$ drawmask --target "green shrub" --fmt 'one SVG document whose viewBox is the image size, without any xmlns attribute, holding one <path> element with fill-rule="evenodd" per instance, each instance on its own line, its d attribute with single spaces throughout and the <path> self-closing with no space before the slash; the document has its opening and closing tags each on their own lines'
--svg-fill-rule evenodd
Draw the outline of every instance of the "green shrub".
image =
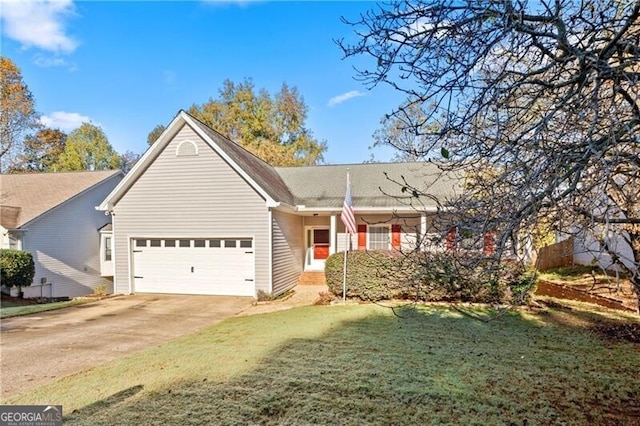
<svg viewBox="0 0 640 426">
<path fill-rule="evenodd" d="M 22 287 L 31 285 L 35 272 L 35 267 L 32 256 L 29 252 L 19 250 L 5 249 L 0 249 L 0 280 L 3 285 L 9 287 Z"/>
<path fill-rule="evenodd" d="M 426 301 L 455 301 L 497 303 L 527 301 L 527 295 L 531 292 L 530 277 L 525 269 L 515 262 L 498 262 L 492 258 L 480 256 L 474 253 L 430 252 L 417 252 L 405 254 L 394 251 L 357 251 L 349 253 L 347 271 L 347 296 L 364 300 L 375 301 L 393 299 L 408 299 Z M 344 253 L 338 253 L 329 257 L 326 262 L 325 273 L 328 287 L 333 294 L 342 295 L 343 267 Z"/>
</svg>

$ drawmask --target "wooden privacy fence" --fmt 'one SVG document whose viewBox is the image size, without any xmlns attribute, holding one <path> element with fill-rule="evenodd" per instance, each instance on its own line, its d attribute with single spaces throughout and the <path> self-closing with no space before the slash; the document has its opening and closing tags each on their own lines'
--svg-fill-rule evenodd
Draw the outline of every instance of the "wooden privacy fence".
<svg viewBox="0 0 640 426">
<path fill-rule="evenodd" d="M 568 239 L 552 245 L 544 247 L 538 250 L 535 266 L 539 271 L 544 271 L 553 268 L 569 266 L 573 266 L 573 246 L 574 242 L 572 237 Z"/>
</svg>

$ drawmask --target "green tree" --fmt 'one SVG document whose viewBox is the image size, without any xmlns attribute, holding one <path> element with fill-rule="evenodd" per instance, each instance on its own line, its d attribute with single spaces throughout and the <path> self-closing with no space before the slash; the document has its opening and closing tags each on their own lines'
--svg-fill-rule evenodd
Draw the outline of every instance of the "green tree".
<svg viewBox="0 0 640 426">
<path fill-rule="evenodd" d="M 27 85 L 23 80 L 20 69 L 7 57 L 0 56 L 0 173 L 10 167 L 20 154 L 24 135 L 37 128 L 39 124 L 33 97 Z"/>
<path fill-rule="evenodd" d="M 147 141 L 148 145 L 151 146 L 160 136 L 164 131 L 167 128 L 163 125 L 158 125 L 148 134 Z"/>
<path fill-rule="evenodd" d="M 257 91 L 251 79 L 238 84 L 226 79 L 217 99 L 212 99 L 201 105 L 192 105 L 188 112 L 209 126 L 247 149 L 270 164 L 280 166 L 314 165 L 321 161 L 326 147 L 326 143 L 315 140 L 311 132 L 305 125 L 307 114 L 307 107 L 297 89 L 284 84 L 276 95 L 272 95 L 264 89 Z"/>
<path fill-rule="evenodd" d="M 113 148 L 101 128 L 95 125 L 88 123 L 83 123 L 79 128 L 71 132 L 67 139 L 65 149 L 53 166 L 58 171 L 102 170 L 116 169 L 120 168 L 121 162 L 119 154 Z"/>
<path fill-rule="evenodd" d="M 12 173 L 21 172 L 41 172 L 56 171 L 54 167 L 60 156 L 64 151 L 67 137 L 65 133 L 58 129 L 43 128 L 39 130 L 33 135 L 29 135 L 24 139 L 23 148 L 23 153 L 19 157 L 17 161 L 8 171 Z"/>
</svg>

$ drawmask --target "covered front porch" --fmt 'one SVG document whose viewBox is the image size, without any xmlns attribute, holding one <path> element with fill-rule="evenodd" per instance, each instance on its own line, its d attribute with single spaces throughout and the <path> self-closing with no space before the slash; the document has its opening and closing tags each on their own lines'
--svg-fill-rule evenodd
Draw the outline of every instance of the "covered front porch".
<svg viewBox="0 0 640 426">
<path fill-rule="evenodd" d="M 358 226 L 358 234 L 353 236 L 346 233 L 345 228 L 339 217 L 339 213 L 329 212 L 313 212 L 303 215 L 302 222 L 304 237 L 304 272 L 323 272 L 326 260 L 330 255 L 347 249 L 352 250 L 387 250 L 391 249 L 406 250 L 414 249 L 421 236 L 426 234 L 432 221 L 431 213 L 413 211 L 402 214 L 395 212 L 359 212 L 355 215 Z"/>
</svg>

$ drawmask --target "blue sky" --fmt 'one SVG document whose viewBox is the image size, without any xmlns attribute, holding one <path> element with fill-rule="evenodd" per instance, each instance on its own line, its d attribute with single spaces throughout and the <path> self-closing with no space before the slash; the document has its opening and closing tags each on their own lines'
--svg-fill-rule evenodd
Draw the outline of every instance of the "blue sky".
<svg viewBox="0 0 640 426">
<path fill-rule="evenodd" d="M 345 60 L 333 39 L 355 40 L 352 28 L 342 23 L 340 17 L 355 19 L 363 12 L 376 5 L 371 2 L 225 2 L 187 1 L 139 2 L 117 1 L 104 2 L 63 0 L 54 2 L 11 1 L 0 4 L 2 23 L 1 52 L 19 66 L 46 124 L 69 132 L 85 120 L 100 125 L 117 151 L 130 150 L 141 154 L 146 148 L 147 134 L 158 124 L 168 124 L 178 111 L 217 96 L 225 78 L 239 83 L 245 78 L 252 78 L 256 86 L 275 94 L 284 82 L 297 87 L 309 108 L 307 125 L 317 139 L 327 141 L 326 163 L 359 163 L 370 159 L 372 152 L 378 161 L 390 160 L 392 152 L 386 149 L 369 150 L 373 133 L 379 126 L 379 119 L 402 101 L 401 95 L 382 85 L 371 90 L 355 80 L 353 67 L 367 65 L 367 58 Z"/>
</svg>

